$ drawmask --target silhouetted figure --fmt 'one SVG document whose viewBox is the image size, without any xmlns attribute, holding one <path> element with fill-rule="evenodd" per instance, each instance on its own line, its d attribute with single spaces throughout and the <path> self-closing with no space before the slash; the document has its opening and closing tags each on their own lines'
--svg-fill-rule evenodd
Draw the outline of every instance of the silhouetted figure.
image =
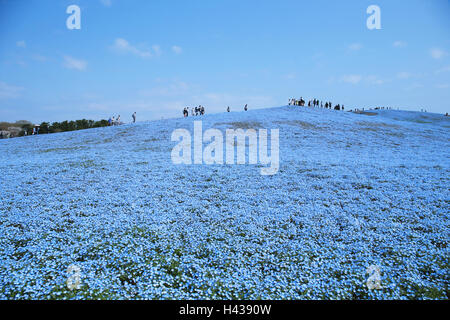
<svg viewBox="0 0 450 320">
<path fill-rule="evenodd" d="M 244 111 L 248 111 L 248 105 L 246 104 L 244 108 Z"/>
</svg>

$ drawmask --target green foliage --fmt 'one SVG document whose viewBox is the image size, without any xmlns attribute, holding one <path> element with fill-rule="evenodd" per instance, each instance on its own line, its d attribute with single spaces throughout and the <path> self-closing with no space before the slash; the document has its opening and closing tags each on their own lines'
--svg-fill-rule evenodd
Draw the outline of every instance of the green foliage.
<svg viewBox="0 0 450 320">
<path fill-rule="evenodd" d="M 43 134 L 44 133 L 49 133 L 49 130 L 50 124 L 46 122 L 42 122 L 40 125 L 40 129 L 39 133 Z"/>
<path fill-rule="evenodd" d="M 47 132 L 52 133 L 71 131 L 81 130 L 93 128 L 104 127 L 109 126 L 108 120 L 102 120 L 98 121 L 82 119 L 80 120 L 72 121 L 54 122 L 50 125 L 48 125 L 48 129 L 44 132 L 41 123 L 41 133 L 47 133 Z"/>
<path fill-rule="evenodd" d="M 69 131 L 82 130 L 86 129 L 104 127 L 109 126 L 108 120 L 93 121 L 95 120 L 80 119 L 82 120 L 71 121 L 55 122 L 51 123 L 47 122 L 41 122 L 39 130 L 39 134 L 55 133 Z M 25 135 L 25 131 L 29 135 L 31 135 L 33 130 L 34 126 L 31 122 L 23 120 L 15 122 L 17 123 L 0 122 L 0 130 L 8 130 L 9 127 L 13 127 L 22 128 L 22 131 L 18 132 L 17 136 L 21 137 Z"/>
</svg>

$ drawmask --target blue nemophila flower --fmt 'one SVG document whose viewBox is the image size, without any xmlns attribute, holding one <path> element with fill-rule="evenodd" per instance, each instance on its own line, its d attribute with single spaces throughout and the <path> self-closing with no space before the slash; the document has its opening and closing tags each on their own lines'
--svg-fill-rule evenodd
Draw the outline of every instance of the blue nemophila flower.
<svg viewBox="0 0 450 320">
<path fill-rule="evenodd" d="M 171 163 L 171 132 L 177 128 L 194 129 L 191 119 L 180 119 L 0 141 L 0 299 L 399 299 L 446 299 L 448 283 L 448 211 L 449 132 L 442 123 L 418 124 L 409 113 L 387 111 L 383 116 L 373 117 L 319 110 L 277 108 L 243 114 L 209 115 L 202 118 L 204 128 L 254 127 L 280 130 L 280 170 L 276 176 L 262 177 L 255 166 L 210 165 L 178 166 Z M 68 269 L 71 264 L 80 267 L 80 290 L 67 289 Z M 369 290 L 367 269 L 373 265 L 379 267 L 381 290 Z"/>
</svg>

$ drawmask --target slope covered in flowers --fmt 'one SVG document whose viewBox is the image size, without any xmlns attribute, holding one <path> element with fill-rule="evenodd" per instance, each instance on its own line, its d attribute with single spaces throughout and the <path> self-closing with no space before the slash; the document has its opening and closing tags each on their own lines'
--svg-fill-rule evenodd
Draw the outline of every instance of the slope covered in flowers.
<svg viewBox="0 0 450 320">
<path fill-rule="evenodd" d="M 449 222 L 450 120 L 438 115 L 383 110 L 371 115 L 293 107 L 283 107 L 246 112 L 209 115 L 199 118 L 175 119 L 57 134 L 28 137 L 0 141 L 0 299 L 58 299 L 79 298 L 102 299 L 260 299 L 448 299 L 449 269 Z M 280 129 L 280 170 L 275 176 L 261 176 L 257 165 L 172 165 L 170 155 L 175 143 L 170 141 L 172 130 L 179 128 L 193 129 L 193 121 L 202 119 L 204 128 L 255 128 Z M 382 290 L 368 290 L 366 269 L 372 265 L 380 266 Z M 67 269 L 71 264 L 81 269 L 80 290 L 67 289 Z"/>
</svg>

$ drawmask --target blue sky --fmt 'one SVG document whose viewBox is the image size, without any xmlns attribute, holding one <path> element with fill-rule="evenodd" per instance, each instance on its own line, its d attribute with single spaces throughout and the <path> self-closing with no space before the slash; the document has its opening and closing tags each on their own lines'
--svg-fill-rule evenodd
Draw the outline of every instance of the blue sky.
<svg viewBox="0 0 450 320">
<path fill-rule="evenodd" d="M 381 105 L 410 110 L 426 109 L 430 112 L 450 113 L 450 2 L 446 0 L 378 1 L 353 0 L 343 1 L 320 0 L 314 1 L 215 0 L 165 1 L 123 0 L 29 0 L 0 0 L 0 121 L 30 120 L 36 122 L 70 120 L 85 118 L 97 120 L 120 114 L 125 121 L 131 120 L 131 114 L 136 110 L 139 121 L 181 116 L 183 106 L 204 105 L 207 112 L 223 112 L 229 104 L 232 110 L 241 110 L 247 102 L 251 109 L 285 105 L 290 97 L 318 98 L 346 105 L 347 109 Z M 81 9 L 81 30 L 69 30 L 66 26 L 66 7 L 76 3 Z M 367 7 L 373 3 L 381 8 L 381 30 L 367 30 Z"/>
</svg>

